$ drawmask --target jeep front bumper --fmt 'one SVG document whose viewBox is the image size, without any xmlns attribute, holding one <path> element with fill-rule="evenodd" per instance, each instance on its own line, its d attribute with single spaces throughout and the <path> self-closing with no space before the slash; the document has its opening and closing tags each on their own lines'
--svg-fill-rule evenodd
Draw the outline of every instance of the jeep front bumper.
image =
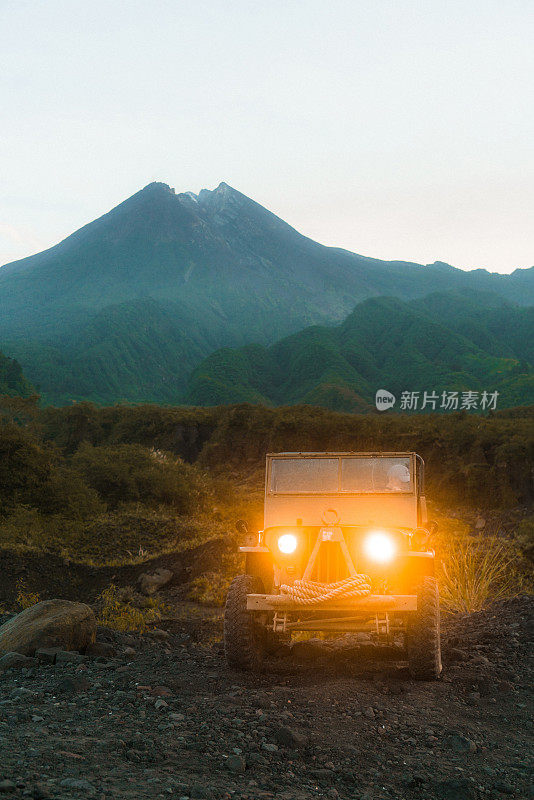
<svg viewBox="0 0 534 800">
<path fill-rule="evenodd" d="M 289 612 L 321 612 L 325 611 L 345 614 L 349 612 L 355 616 L 361 614 L 362 616 L 378 613 L 393 613 L 412 612 L 417 610 L 417 595 L 370 595 L 360 598 L 334 600 L 314 603 L 303 603 L 297 602 L 284 595 L 262 594 L 248 594 L 247 599 L 247 610 L 251 611 L 280 613 Z"/>
</svg>

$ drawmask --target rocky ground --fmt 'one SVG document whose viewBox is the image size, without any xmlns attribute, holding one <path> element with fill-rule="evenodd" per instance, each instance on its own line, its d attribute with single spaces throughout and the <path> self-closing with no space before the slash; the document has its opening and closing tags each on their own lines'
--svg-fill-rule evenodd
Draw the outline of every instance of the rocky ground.
<svg viewBox="0 0 534 800">
<path fill-rule="evenodd" d="M 432 683 L 414 683 L 396 651 L 377 652 L 370 644 L 347 636 L 334 642 L 301 642 L 271 661 L 263 675 L 239 674 L 227 668 L 222 654 L 220 614 L 187 613 L 161 630 L 140 636 L 98 629 L 99 646 L 87 657 L 74 654 L 42 655 L 40 660 L 0 661 L 0 795 L 7 798 L 169 798 L 258 799 L 346 798 L 350 800 L 477 800 L 534 797 L 529 761 L 532 735 L 532 600 L 523 597 L 478 614 L 458 616 L 445 621 L 443 638 L 445 670 L 442 680 Z"/>
</svg>

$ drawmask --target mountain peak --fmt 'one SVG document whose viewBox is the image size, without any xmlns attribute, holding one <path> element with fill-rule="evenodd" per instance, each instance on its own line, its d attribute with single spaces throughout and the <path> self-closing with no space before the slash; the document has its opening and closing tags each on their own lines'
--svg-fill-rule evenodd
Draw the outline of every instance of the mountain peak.
<svg viewBox="0 0 534 800">
<path fill-rule="evenodd" d="M 142 193 L 146 195 L 150 195 L 175 194 L 175 189 L 170 187 L 169 185 L 163 182 L 153 181 L 146 185 L 139 193 Z"/>
<path fill-rule="evenodd" d="M 246 197 L 225 182 L 220 182 L 218 186 L 213 190 L 203 189 L 199 192 L 198 199 L 201 204 L 214 203 L 219 207 L 229 202 Z"/>
<path fill-rule="evenodd" d="M 224 182 L 220 182 L 220 183 L 214 191 L 219 193 L 228 192 L 239 194 L 239 192 L 232 187 L 230 185 L 223 181 Z"/>
<path fill-rule="evenodd" d="M 206 189 L 201 189 L 198 195 L 191 191 L 187 191 L 181 192 L 176 195 L 175 189 L 163 182 L 153 181 L 145 186 L 132 197 L 135 198 L 140 197 L 144 199 L 158 197 L 167 197 L 170 195 L 174 195 L 183 200 L 199 202 L 202 205 L 206 204 L 213 205 L 220 208 L 228 204 L 239 202 L 248 199 L 241 193 L 222 180 L 214 190 Z"/>
</svg>

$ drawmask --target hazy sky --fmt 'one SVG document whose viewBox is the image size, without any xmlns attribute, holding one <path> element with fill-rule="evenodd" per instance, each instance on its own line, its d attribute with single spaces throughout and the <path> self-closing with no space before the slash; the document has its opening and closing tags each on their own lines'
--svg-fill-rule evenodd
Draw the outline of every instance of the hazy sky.
<svg viewBox="0 0 534 800">
<path fill-rule="evenodd" d="M 154 180 L 164 181 L 180 191 L 213 188 L 223 180 L 253 198 L 314 239 L 371 256 L 424 262 L 445 261 L 466 268 L 483 267 L 504 272 L 534 264 L 534 1 L 520 0 L 390 0 L 186 0 L 0 0 L 0 264 L 48 247 Z"/>
</svg>

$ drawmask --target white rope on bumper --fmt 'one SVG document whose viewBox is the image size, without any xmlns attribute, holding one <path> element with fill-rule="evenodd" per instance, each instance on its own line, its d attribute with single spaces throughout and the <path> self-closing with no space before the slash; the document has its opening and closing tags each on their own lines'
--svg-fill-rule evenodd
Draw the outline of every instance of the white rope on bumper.
<svg viewBox="0 0 534 800">
<path fill-rule="evenodd" d="M 287 596 L 295 602 L 305 605 L 312 605 L 334 599 L 360 598 L 369 595 L 371 590 L 371 580 L 369 576 L 364 574 L 359 574 L 334 583 L 324 584 L 312 581 L 300 580 L 295 580 L 293 584 L 283 584 L 280 588 L 281 593 Z"/>
</svg>

